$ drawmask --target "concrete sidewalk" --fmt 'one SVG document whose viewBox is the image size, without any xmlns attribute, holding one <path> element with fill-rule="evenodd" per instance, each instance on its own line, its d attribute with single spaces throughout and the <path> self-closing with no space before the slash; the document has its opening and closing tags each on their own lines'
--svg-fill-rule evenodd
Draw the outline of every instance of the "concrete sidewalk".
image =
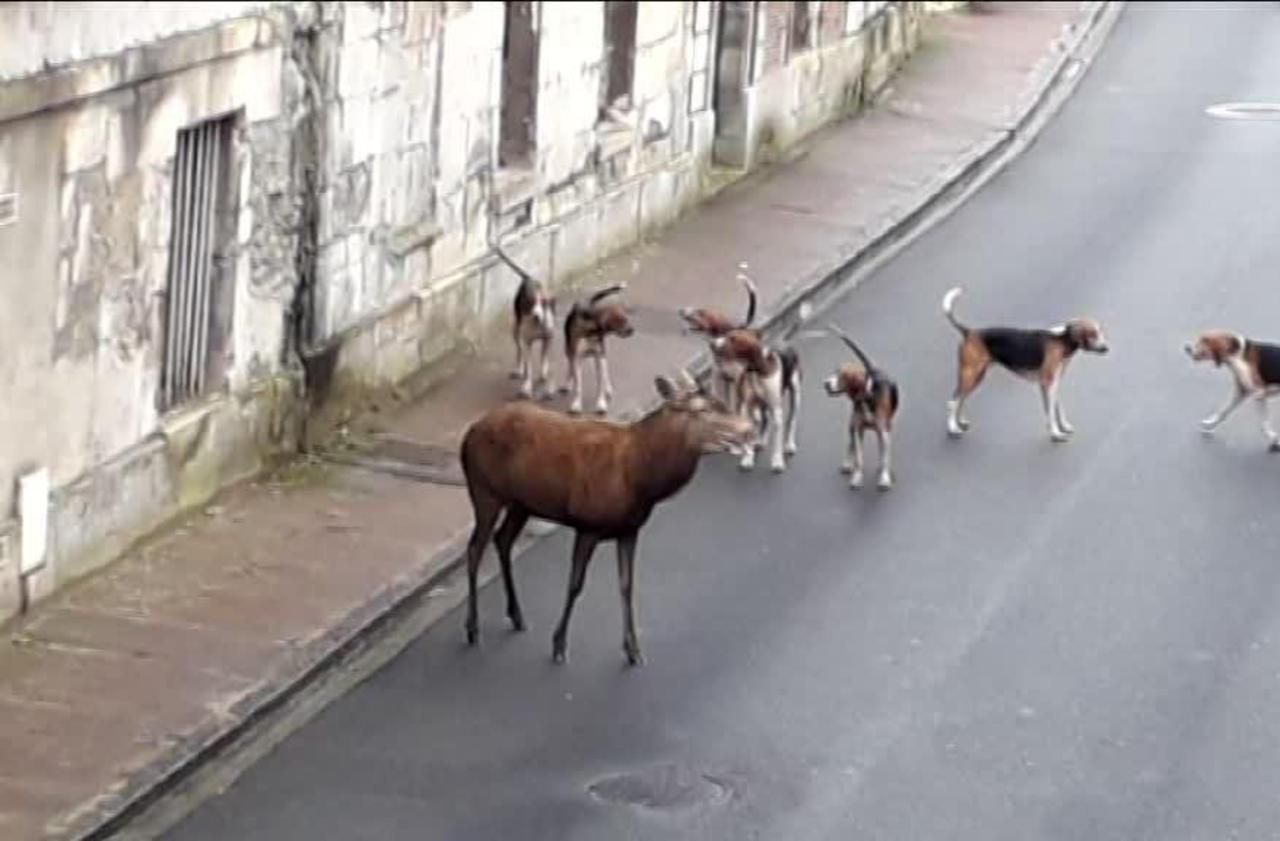
<svg viewBox="0 0 1280 841">
<path fill-rule="evenodd" d="M 92 578 L 54 597 L 11 631 L 0 659 L 0 838 L 81 837 L 93 833 L 311 675 L 388 609 L 419 592 L 455 559 L 471 523 L 464 490 L 455 486 L 417 482 L 383 472 L 304 460 L 267 479 L 244 485 Z M 1082 33 L 1097 23 L 1105 3 L 985 3 L 983 13 L 953 13 L 927 20 L 922 46 L 874 109 L 815 137 L 800 157 L 735 184 L 652 241 L 601 267 L 601 277 L 628 281 L 627 299 L 637 310 L 642 332 L 611 347 L 616 416 L 637 414 L 651 401 L 653 375 L 686 365 L 702 348 L 678 332 L 673 310 L 682 305 L 716 305 L 740 313 L 745 301 L 734 278 L 738 262 L 748 261 L 766 307 L 775 310 L 816 285 L 909 220 L 945 189 L 989 162 L 1061 73 Z M 447 462 L 467 423 L 485 409 L 513 396 L 510 341 L 500 336 L 419 403 L 362 424 L 359 432 L 387 432 L 414 442 L 409 459 Z M 563 359 L 556 355 L 554 374 L 563 380 Z"/>
</svg>

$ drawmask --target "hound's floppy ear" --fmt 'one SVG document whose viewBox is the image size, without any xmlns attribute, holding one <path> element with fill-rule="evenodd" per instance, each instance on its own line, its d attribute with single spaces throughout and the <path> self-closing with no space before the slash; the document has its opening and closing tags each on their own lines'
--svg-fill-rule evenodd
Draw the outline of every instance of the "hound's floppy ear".
<svg viewBox="0 0 1280 841">
<path fill-rule="evenodd" d="M 655 379 L 655 387 L 659 395 L 666 401 L 670 401 L 676 399 L 677 395 L 677 390 L 675 384 L 666 376 L 658 375 Z"/>
<path fill-rule="evenodd" d="M 1226 335 L 1207 343 L 1210 350 L 1211 356 L 1217 366 L 1225 363 L 1228 357 L 1233 356 L 1243 350 L 1243 342 L 1236 335 Z"/>
</svg>

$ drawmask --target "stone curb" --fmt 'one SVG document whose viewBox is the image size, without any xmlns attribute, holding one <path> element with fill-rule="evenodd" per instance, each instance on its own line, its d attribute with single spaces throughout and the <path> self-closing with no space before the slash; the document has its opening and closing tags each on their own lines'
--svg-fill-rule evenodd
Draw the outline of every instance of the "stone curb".
<svg viewBox="0 0 1280 841">
<path fill-rule="evenodd" d="M 356 656 L 380 634 L 417 610 L 440 583 L 459 569 L 470 528 L 468 523 L 435 549 L 415 569 L 403 575 L 346 615 L 341 621 L 301 647 L 294 658 L 220 716 L 188 734 L 95 801 L 75 811 L 50 838 L 80 841 L 101 841 L 113 836 L 207 763 L 230 751 L 258 725 L 286 706 L 333 667 Z M 762 321 L 765 330 L 773 335 L 795 324 L 802 303 L 845 293 L 857 287 L 855 275 L 894 253 L 896 249 L 928 229 L 932 214 L 1002 168 L 1001 158 L 1021 139 L 1028 139 L 1044 127 L 1035 121 L 1051 116 L 1059 104 L 1052 97 L 1081 75 L 1068 73 L 1095 34 L 1103 39 L 1125 5 L 1125 0 L 1093 0 L 1082 23 L 1075 27 L 1059 49 L 1050 71 L 1010 109 L 1016 115 L 1006 127 L 994 130 L 991 138 L 963 156 L 920 191 L 910 208 L 885 221 L 862 246 L 852 248 L 789 285 L 778 302 L 767 310 Z M 704 351 L 691 358 L 685 367 L 698 377 L 709 371 L 710 358 Z M 658 402 L 654 400 L 621 415 L 622 420 L 634 420 L 654 410 Z M 522 552 L 559 528 L 538 529 L 518 552 Z"/>
</svg>

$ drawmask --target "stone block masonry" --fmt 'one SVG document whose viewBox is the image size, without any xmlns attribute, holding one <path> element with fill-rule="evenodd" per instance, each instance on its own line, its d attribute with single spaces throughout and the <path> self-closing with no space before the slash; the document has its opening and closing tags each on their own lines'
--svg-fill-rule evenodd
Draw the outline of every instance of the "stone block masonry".
<svg viewBox="0 0 1280 841">
<path fill-rule="evenodd" d="M 0 265 L 22 267 L 0 275 L 0 388 L 8 410 L 0 416 L 0 619 L 107 562 L 159 524 L 358 414 L 368 403 L 471 347 L 506 317 L 514 278 L 493 261 L 489 243 L 495 237 L 557 288 L 581 288 L 591 267 L 678 218 L 713 189 L 858 105 L 911 51 L 921 3 L 765 3 L 737 36 L 720 26 L 732 2 L 638 2 L 607 16 L 605 3 L 392 2 L 130 4 L 107 25 L 96 4 L 0 3 L 0 42 L 22 46 L 0 57 Z M 16 478 L 39 466 L 51 471 L 49 556 L 40 570 L 19 574 Z M 720 114 L 711 91 L 723 55 L 746 50 L 735 115 Z M 218 144 L 178 169 L 190 131 L 216 123 Z M 199 388 L 172 401 L 163 387 L 177 369 Z M 503 109 L 519 97 L 533 109 L 517 120 Z M 517 55 L 533 61 L 530 74 L 508 72 Z M 526 155 L 514 164 L 498 153 L 518 146 Z M 749 126 L 731 137 L 717 135 L 729 123 Z"/>
<path fill-rule="evenodd" d="M 300 459 L 260 480 L 241 484 L 134 549 L 101 573 L 56 594 L 11 628 L 9 644 L 0 648 L 0 696 L 7 750 L 0 751 L 0 838 L 94 839 L 122 831 L 160 837 L 166 829 L 137 812 L 192 771 L 220 773 L 226 767 L 208 761 L 237 736 L 251 742 L 264 714 L 302 699 L 318 675 L 355 679 L 344 656 L 388 634 L 413 636 L 404 608 L 422 599 L 447 613 L 464 591 L 437 585 L 469 534 L 470 512 L 464 489 Z M 793 310 L 801 279 L 820 278 L 917 225 L 922 208 L 949 199 L 1002 160 L 1010 145 L 1009 119 L 1033 132 L 1059 99 L 1090 30 L 1109 28 L 1116 7 L 1093 3 L 1006 3 L 997 14 L 951 14 L 929 23 L 930 59 L 893 82 L 881 106 L 806 143 L 804 155 L 762 177 L 744 179 L 646 243 L 598 266 L 605 275 L 630 279 L 629 299 L 642 311 L 689 302 L 740 308 L 743 299 L 731 267 L 745 257 L 758 271 L 765 314 Z M 382 430 L 419 442 L 421 454 L 453 451 L 468 421 L 511 394 L 509 339 L 495 333 L 447 375 L 440 375 L 429 400 L 372 418 Z M 425 286 L 404 304 L 339 346 L 376 364 L 420 342 L 447 342 L 451 325 L 432 321 L 484 310 L 490 282 L 498 296 L 511 282 L 496 264 L 487 264 L 482 285 L 459 273 Z M 170 460 L 190 459 L 210 482 L 219 479 L 201 453 L 239 428 L 270 432 L 296 425 L 286 413 L 241 416 L 257 405 L 296 407 L 299 394 L 209 400 L 227 411 L 165 413 L 165 434 L 146 448 L 132 488 L 149 483 L 164 506 L 178 491 L 164 483 Z M 693 337 L 640 333 L 613 348 L 619 412 L 626 416 L 651 404 L 653 373 L 686 365 L 702 345 Z M 534 223 L 539 234 L 510 242 L 518 257 L 554 271 L 570 247 L 590 250 L 598 203 L 585 199 L 557 225 Z M 16 524 L 0 523 L 0 604 L 11 604 L 18 589 Z M 56 505 L 77 512 L 126 489 L 93 477 Z M 673 166 L 674 171 L 716 180 L 721 173 Z M 699 133 L 713 129 L 701 111 L 689 122 Z M 796 206 L 812 210 L 809 224 L 795 227 Z M 645 179 L 638 201 L 649 201 L 651 187 L 662 181 Z M 104 466 L 101 475 L 123 473 L 120 462 Z M 249 386 L 234 385 L 228 394 L 246 395 Z"/>
</svg>

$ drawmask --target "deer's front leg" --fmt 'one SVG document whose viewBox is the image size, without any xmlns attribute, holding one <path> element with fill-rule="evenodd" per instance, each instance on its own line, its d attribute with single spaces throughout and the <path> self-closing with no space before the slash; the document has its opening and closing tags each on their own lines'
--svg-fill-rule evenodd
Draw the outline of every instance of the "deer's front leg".
<svg viewBox="0 0 1280 841">
<path fill-rule="evenodd" d="M 582 591 L 589 562 L 599 540 L 596 536 L 579 532 L 575 536 L 572 554 L 572 565 L 566 598 L 561 618 L 553 635 L 553 660 L 558 663 L 565 663 L 567 655 L 567 635 L 572 612 L 575 604 Z"/>
<path fill-rule="evenodd" d="M 621 538 L 617 542 L 618 574 L 624 621 L 624 634 L 623 647 L 629 666 L 643 665 L 644 660 L 638 641 L 634 615 L 634 580 L 635 556 L 638 533 L 634 533 Z"/>
</svg>

